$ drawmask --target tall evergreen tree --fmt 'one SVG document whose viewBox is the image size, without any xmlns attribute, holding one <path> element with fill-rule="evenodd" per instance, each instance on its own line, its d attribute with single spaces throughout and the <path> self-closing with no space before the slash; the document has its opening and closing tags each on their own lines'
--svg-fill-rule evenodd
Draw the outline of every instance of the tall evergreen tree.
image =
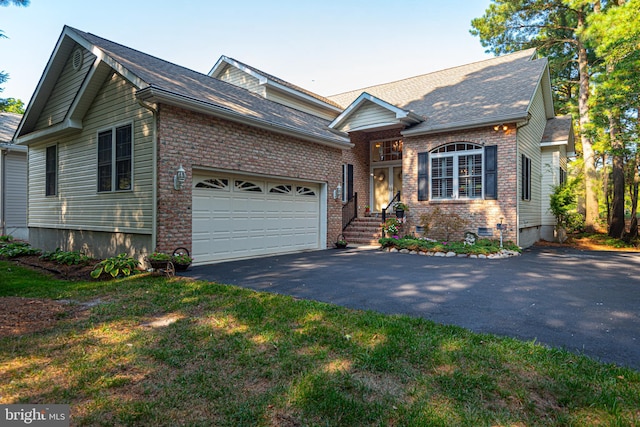
<svg viewBox="0 0 640 427">
<path fill-rule="evenodd" d="M 594 153 L 590 128 L 589 104 L 590 86 L 590 67 L 595 58 L 588 48 L 584 34 L 588 16 L 599 11 L 600 1 L 592 2 L 577 0 L 493 0 L 483 16 L 472 20 L 472 34 L 480 37 L 481 44 L 497 54 L 509 52 L 531 47 L 537 47 L 540 54 L 549 58 L 554 87 L 559 99 L 566 103 L 559 106 L 559 111 L 572 111 L 575 104 L 576 88 L 577 83 L 577 110 L 580 128 L 580 139 L 582 147 L 585 182 L 585 226 L 592 231 L 598 230 L 598 202 L 596 194 L 596 173 Z"/>
<path fill-rule="evenodd" d="M 637 167 L 637 155 L 627 163 L 635 169 L 625 174 L 625 159 L 630 155 L 630 142 L 638 140 L 638 111 L 640 107 L 640 82 L 637 74 L 640 69 L 640 0 L 618 0 L 614 2 L 609 2 L 600 14 L 591 16 L 585 35 L 595 47 L 595 51 L 602 62 L 601 73 L 597 75 L 596 101 L 593 108 L 594 116 L 602 121 L 606 121 L 611 148 L 613 193 L 608 234 L 612 237 L 621 238 L 625 231 L 625 175 L 633 180 L 630 194 L 632 201 L 632 216 L 635 216 L 638 201 L 636 180 L 638 176 Z M 630 229 L 633 235 L 637 234 L 637 218 Z"/>
</svg>

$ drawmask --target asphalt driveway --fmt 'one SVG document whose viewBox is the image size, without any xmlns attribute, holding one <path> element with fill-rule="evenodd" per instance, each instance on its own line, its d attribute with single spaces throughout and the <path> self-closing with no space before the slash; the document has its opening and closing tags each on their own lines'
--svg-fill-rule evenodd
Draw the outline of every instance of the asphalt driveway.
<svg viewBox="0 0 640 427">
<path fill-rule="evenodd" d="M 579 251 L 575 249 L 537 247 L 524 251 L 522 256 L 499 260 L 433 257 L 383 252 L 371 249 L 326 250 L 193 267 L 184 276 L 336 304 L 350 308 L 423 317 L 439 323 L 458 325 L 474 331 L 514 337 L 582 353 L 602 361 L 640 369 L 640 253 Z"/>
</svg>

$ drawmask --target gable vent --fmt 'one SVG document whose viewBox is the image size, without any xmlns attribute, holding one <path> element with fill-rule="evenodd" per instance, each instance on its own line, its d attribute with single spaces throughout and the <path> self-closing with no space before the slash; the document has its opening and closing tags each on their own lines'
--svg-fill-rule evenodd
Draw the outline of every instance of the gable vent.
<svg viewBox="0 0 640 427">
<path fill-rule="evenodd" d="M 76 48 L 73 52 L 72 57 L 72 64 L 73 68 L 75 71 L 79 71 L 82 65 L 83 61 L 83 54 L 81 49 L 80 48 Z"/>
</svg>

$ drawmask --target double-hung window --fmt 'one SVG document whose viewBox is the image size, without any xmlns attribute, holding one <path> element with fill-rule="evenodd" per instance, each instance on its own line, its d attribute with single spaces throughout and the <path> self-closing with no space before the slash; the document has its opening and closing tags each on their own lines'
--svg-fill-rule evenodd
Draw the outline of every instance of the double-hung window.
<svg viewBox="0 0 640 427">
<path fill-rule="evenodd" d="M 98 162 L 97 166 L 98 184 L 98 192 L 123 191 L 132 190 L 132 124 L 121 126 L 102 131 L 98 133 Z"/>
<path fill-rule="evenodd" d="M 430 153 L 431 200 L 451 199 L 478 199 L 483 197 L 483 147 L 468 143 L 453 143 L 438 148 Z"/>
</svg>

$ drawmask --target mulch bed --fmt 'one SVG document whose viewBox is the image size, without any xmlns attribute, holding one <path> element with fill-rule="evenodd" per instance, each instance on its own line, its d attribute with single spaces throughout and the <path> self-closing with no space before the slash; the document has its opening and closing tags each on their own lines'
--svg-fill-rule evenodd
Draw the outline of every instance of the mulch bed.
<svg viewBox="0 0 640 427">
<path fill-rule="evenodd" d="M 88 265 L 70 265 L 58 264 L 54 262 L 40 259 L 40 257 L 36 255 L 32 256 L 23 256 L 10 259 L 9 261 L 17 264 L 21 266 L 34 269 L 53 276 L 58 279 L 74 281 L 89 280 L 93 280 L 90 275 L 91 272 L 99 261 L 95 261 Z"/>
<path fill-rule="evenodd" d="M 571 237 L 564 243 L 541 241 L 535 242 L 535 246 L 552 247 L 567 247 L 589 251 L 607 251 L 636 252 L 640 252 L 640 248 L 637 247 L 617 248 L 609 246 L 601 245 L 587 238 Z"/>
</svg>

